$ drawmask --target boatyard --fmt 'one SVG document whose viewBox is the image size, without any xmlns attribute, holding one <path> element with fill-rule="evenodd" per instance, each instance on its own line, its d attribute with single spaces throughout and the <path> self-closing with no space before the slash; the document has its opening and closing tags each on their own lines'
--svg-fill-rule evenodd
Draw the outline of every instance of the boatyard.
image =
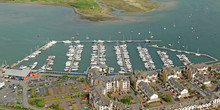
<svg viewBox="0 0 220 110">
<path fill-rule="evenodd" d="M 63 74 L 74 74 L 72 75 L 78 74 L 82 75 L 86 73 L 86 69 L 85 72 L 80 72 L 78 71 L 80 66 L 79 66 L 82 56 L 84 45 L 80 43 L 90 43 L 94 44 L 90 47 L 92 50 L 90 61 L 90 65 L 91 67 L 96 66 L 101 66 L 104 68 L 108 68 L 109 73 L 129 73 L 134 69 L 131 62 L 127 44 L 130 43 L 135 43 L 133 44 L 140 42 L 147 44 L 151 42 L 157 42 L 161 40 L 145 40 L 113 41 L 96 40 L 90 41 L 82 41 L 76 40 L 74 41 L 67 40 L 63 41 L 51 41 L 47 43 L 32 53 L 16 63 L 12 64 L 11 67 L 12 68 L 19 66 L 20 69 L 31 68 L 32 70 L 36 70 L 42 73 Z M 33 59 L 38 55 L 42 54 L 42 52 L 47 50 L 49 48 L 58 43 L 60 44 L 69 45 L 68 49 L 66 54 L 67 60 L 64 65 L 63 71 L 58 71 L 53 69 L 52 66 L 57 62 L 53 62 L 56 56 L 50 55 L 47 58 L 45 62 L 39 69 L 35 67 L 40 64 L 36 61 L 30 65 L 28 66 L 24 65 L 20 65 L 21 63 L 30 60 L 28 59 Z M 144 48 L 140 46 L 137 46 L 137 54 L 138 52 L 140 58 L 144 64 L 145 70 L 157 70 L 157 69 L 154 62 L 150 52 L 149 52 L 147 48 Z M 119 67 L 119 71 L 115 71 L 115 67 L 109 67 L 106 62 L 106 51 L 105 43 L 115 43 L 117 44 L 113 46 L 112 50 L 114 50 L 116 55 L 116 61 Z M 175 52 L 180 53 L 192 54 L 196 56 L 202 56 L 210 58 L 214 60 L 215 61 L 209 61 L 205 63 L 210 63 L 218 61 L 218 60 L 208 55 L 194 52 L 190 52 L 181 50 L 171 49 L 164 47 L 160 47 L 156 45 L 149 45 L 149 47 L 152 47 L 158 49 L 163 49 Z M 158 50 L 156 52 L 159 56 L 163 63 L 169 67 L 173 67 L 175 66 L 166 51 L 162 51 Z M 191 63 L 185 54 L 178 54 L 176 55 L 183 64 L 184 65 L 190 64 Z"/>
</svg>

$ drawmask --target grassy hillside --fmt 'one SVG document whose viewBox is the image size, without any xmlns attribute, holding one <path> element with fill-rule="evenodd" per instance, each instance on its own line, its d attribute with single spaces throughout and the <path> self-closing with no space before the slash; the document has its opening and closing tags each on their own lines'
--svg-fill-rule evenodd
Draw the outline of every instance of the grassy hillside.
<svg viewBox="0 0 220 110">
<path fill-rule="evenodd" d="M 105 18 L 109 18 L 113 17 L 112 15 L 108 14 L 109 12 L 113 10 L 113 9 L 102 6 L 97 3 L 96 4 L 96 0 L 0 0 L 0 2 L 30 2 L 46 4 L 54 4 L 59 5 L 70 6 L 75 8 L 77 13 L 78 13 L 82 16 L 81 17 L 92 20 L 101 20 Z M 124 13 L 139 13 L 149 11 L 158 7 L 158 5 L 154 3 L 150 3 L 145 1 L 146 0 L 102 0 L 101 2 L 106 4 L 107 5 L 120 9 L 125 10 Z"/>
</svg>

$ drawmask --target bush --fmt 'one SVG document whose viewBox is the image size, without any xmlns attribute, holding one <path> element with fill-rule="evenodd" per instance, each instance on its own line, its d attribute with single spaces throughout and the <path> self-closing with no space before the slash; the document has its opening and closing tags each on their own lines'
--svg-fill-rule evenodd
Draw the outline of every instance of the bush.
<svg viewBox="0 0 220 110">
<path fill-rule="evenodd" d="M 111 97 L 111 95 L 108 91 L 107 95 L 110 99 Z"/>
<path fill-rule="evenodd" d="M 166 94 L 164 98 L 163 96 L 163 100 L 167 102 L 171 102 L 172 100 L 171 96 L 167 95 Z"/>
<path fill-rule="evenodd" d="M 48 108 L 52 109 L 59 110 L 59 104 L 57 103 L 53 103 L 55 104 L 50 105 Z"/>
<path fill-rule="evenodd" d="M 84 82 L 84 78 L 81 78 L 81 82 L 83 83 Z"/>
<path fill-rule="evenodd" d="M 127 96 L 125 96 L 119 101 L 122 102 L 124 104 L 130 104 L 131 102 L 131 98 Z"/>
<path fill-rule="evenodd" d="M 144 107 L 149 107 L 149 104 L 145 104 Z"/>
<path fill-rule="evenodd" d="M 202 87 L 204 89 L 208 88 L 207 87 L 205 83 Z"/>
<path fill-rule="evenodd" d="M 44 102 L 43 99 L 30 99 L 29 102 L 29 104 L 38 106 L 39 107 L 43 107 L 44 106 Z"/>
</svg>

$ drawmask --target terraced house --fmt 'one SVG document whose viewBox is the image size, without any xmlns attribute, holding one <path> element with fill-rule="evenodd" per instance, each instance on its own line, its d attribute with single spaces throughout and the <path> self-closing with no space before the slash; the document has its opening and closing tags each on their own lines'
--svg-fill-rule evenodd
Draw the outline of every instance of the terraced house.
<svg viewBox="0 0 220 110">
<path fill-rule="evenodd" d="M 173 93 L 174 96 L 178 98 L 188 97 L 189 96 L 188 91 L 187 89 L 186 89 L 173 78 L 170 78 L 166 84 L 165 84 L 169 90 Z"/>
<path fill-rule="evenodd" d="M 158 101 L 160 100 L 158 97 L 158 96 L 151 87 L 142 81 L 141 81 L 138 86 L 138 90 L 140 94 L 141 92 L 141 94 L 144 98 L 145 99 L 147 100 L 147 103 Z"/>
</svg>

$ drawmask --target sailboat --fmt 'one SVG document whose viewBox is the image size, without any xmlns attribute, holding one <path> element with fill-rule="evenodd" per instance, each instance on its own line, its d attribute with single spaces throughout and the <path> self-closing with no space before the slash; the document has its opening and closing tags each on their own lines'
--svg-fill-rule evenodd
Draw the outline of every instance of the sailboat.
<svg viewBox="0 0 220 110">
<path fill-rule="evenodd" d="M 153 38 L 154 36 L 152 34 L 152 32 L 150 38 Z"/>
<path fill-rule="evenodd" d="M 166 30 L 166 27 L 164 25 L 164 30 Z"/>
<path fill-rule="evenodd" d="M 199 56 L 202 54 L 199 54 L 199 47 L 197 50 L 197 53 L 194 55 Z"/>
<path fill-rule="evenodd" d="M 150 28 L 148 33 L 151 34 Z"/>
<path fill-rule="evenodd" d="M 174 23 L 173 27 L 175 28 L 176 26 Z"/>
</svg>

